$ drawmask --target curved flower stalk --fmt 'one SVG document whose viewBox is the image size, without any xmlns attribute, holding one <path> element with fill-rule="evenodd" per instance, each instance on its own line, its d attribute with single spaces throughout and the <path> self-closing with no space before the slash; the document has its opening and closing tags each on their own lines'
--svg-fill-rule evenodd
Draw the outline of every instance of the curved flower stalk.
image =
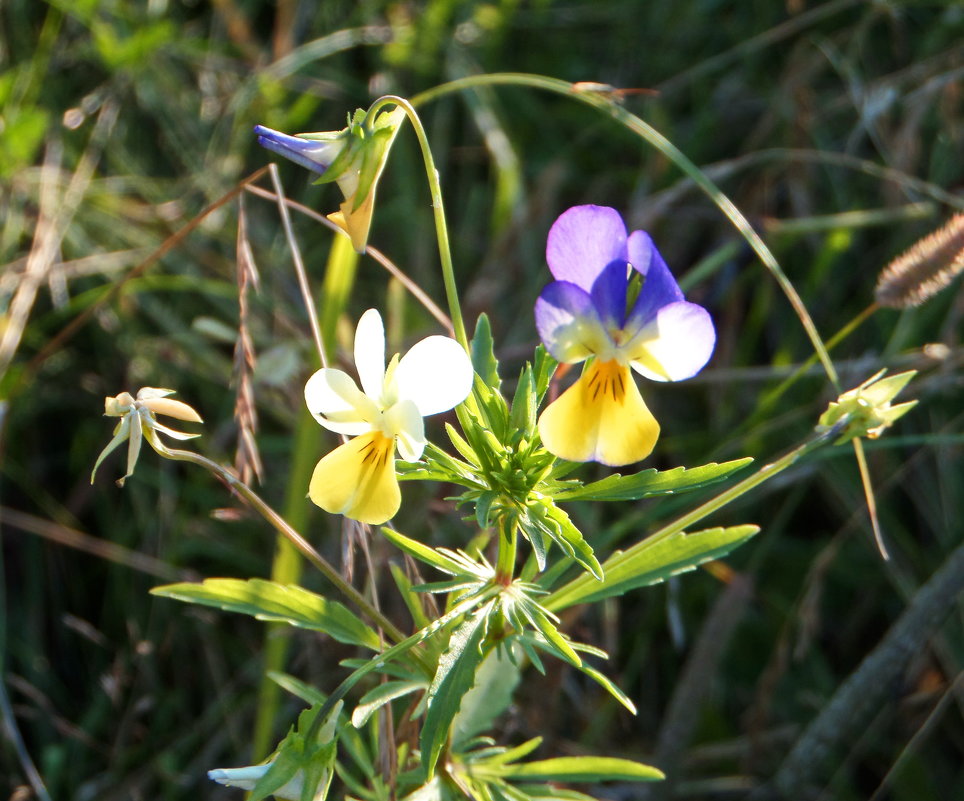
<svg viewBox="0 0 964 801">
<path fill-rule="evenodd" d="M 201 435 L 176 431 L 158 422 L 154 414 L 161 414 L 191 422 L 204 422 L 199 414 L 189 405 L 169 398 L 176 391 L 168 389 L 145 387 L 137 392 L 136 398 L 127 392 L 105 399 L 105 416 L 121 418 L 114 430 L 112 439 L 98 456 L 91 474 L 91 483 L 94 482 L 96 472 L 103 460 L 124 441 L 128 441 L 128 452 L 127 473 L 117 481 L 118 486 L 123 486 L 127 478 L 133 474 L 140 451 L 142 440 L 146 440 L 156 452 L 163 456 L 170 452 L 157 435 L 164 434 L 178 440 L 187 440 Z"/>
<path fill-rule="evenodd" d="M 372 216 L 376 185 L 387 160 L 389 150 L 406 114 L 402 108 L 391 111 L 370 115 L 362 109 L 357 110 L 348 127 L 340 131 L 298 134 L 293 136 L 259 125 L 254 130 L 262 146 L 318 174 L 318 183 L 336 181 L 345 199 L 338 211 L 327 216 L 349 234 L 354 248 L 359 253 L 365 252 Z"/>
<path fill-rule="evenodd" d="M 324 367 L 309 378 L 304 391 L 309 412 L 328 430 L 354 437 L 324 457 L 316 466 L 309 485 L 309 498 L 322 509 L 373 525 L 384 523 L 396 514 L 400 504 L 400 492 L 394 464 L 395 447 L 406 462 L 420 459 L 425 445 L 423 417 L 452 409 L 466 398 L 472 386 L 473 368 L 466 352 L 455 340 L 442 336 L 430 336 L 415 344 L 402 358 L 395 354 L 386 368 L 384 327 L 379 313 L 371 308 L 359 319 L 353 351 L 362 389 L 344 371 Z"/>
<path fill-rule="evenodd" d="M 619 213 L 611 208 L 589 205 L 570 208 L 554 222 L 547 239 L 547 263 L 556 280 L 544 289 L 535 305 L 536 324 L 543 343 L 557 361 L 572 364 L 589 361 L 580 379 L 543 412 L 537 424 L 544 446 L 557 457 L 573 461 L 594 460 L 614 467 L 642 460 L 652 452 L 660 430 L 631 377 L 632 370 L 654 381 L 678 381 L 695 375 L 708 362 L 715 344 L 715 330 L 708 312 L 700 306 L 687 301 L 647 232 L 637 230 L 628 235 Z"/>
</svg>

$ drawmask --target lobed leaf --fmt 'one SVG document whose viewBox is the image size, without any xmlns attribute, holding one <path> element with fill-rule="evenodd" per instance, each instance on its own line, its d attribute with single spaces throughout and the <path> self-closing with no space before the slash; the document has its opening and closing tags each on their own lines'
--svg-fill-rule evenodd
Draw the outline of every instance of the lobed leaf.
<svg viewBox="0 0 964 801">
<path fill-rule="evenodd" d="M 597 601 L 609 597 L 621 595 L 630 590 L 660 582 L 671 576 L 693 569 L 704 562 L 722 557 L 757 533 L 760 527 L 752 524 L 725 528 L 719 527 L 689 534 L 681 531 L 648 544 L 646 540 L 626 551 L 617 551 L 604 563 L 605 577 L 602 581 L 595 581 L 586 576 L 580 576 L 549 595 L 541 604 L 555 612 L 577 603 Z"/>
<path fill-rule="evenodd" d="M 596 501 L 624 501 L 689 491 L 723 480 L 750 463 L 753 458 L 747 457 L 723 463 L 711 463 L 694 468 L 677 467 L 666 471 L 659 471 L 653 468 L 630 475 L 613 474 L 601 480 L 584 485 L 568 486 L 551 494 L 555 501 L 589 500 Z"/>
</svg>

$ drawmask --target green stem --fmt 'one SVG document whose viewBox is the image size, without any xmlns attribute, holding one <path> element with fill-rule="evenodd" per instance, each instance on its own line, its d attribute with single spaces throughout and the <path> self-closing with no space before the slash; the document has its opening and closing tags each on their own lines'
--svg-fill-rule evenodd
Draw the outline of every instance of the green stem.
<svg viewBox="0 0 964 801">
<path fill-rule="evenodd" d="M 391 104 L 401 107 L 406 113 L 412 125 L 419 142 L 425 164 L 428 183 L 430 189 L 445 291 L 456 339 L 468 352 L 468 340 L 461 310 L 455 279 L 450 242 L 445 215 L 439 174 L 434 161 L 426 133 L 412 103 L 405 99 L 397 96 L 385 96 L 376 101 L 369 110 L 369 116 L 373 116 L 381 106 Z"/>
<path fill-rule="evenodd" d="M 816 449 L 836 439 L 850 422 L 849 418 L 844 418 L 831 428 L 814 434 L 798 446 L 777 460 L 762 467 L 753 474 L 690 512 L 680 517 L 624 551 L 619 551 L 603 563 L 603 571 L 607 573 L 627 561 L 636 558 L 638 554 L 683 531 L 780 473 Z M 601 584 L 590 576 L 582 575 L 554 591 L 542 601 L 542 605 L 555 613 L 579 601 L 589 583 L 596 590 Z"/>
<path fill-rule="evenodd" d="M 391 639 L 398 642 L 404 639 L 404 634 L 366 599 L 363 595 L 344 579 L 338 571 L 271 507 L 246 484 L 224 467 L 210 459 L 190 451 L 166 448 L 158 454 L 173 460 L 188 462 L 207 469 L 219 478 L 233 491 L 241 497 L 281 534 L 349 600 L 363 612 L 373 623 L 382 628 Z"/>
<path fill-rule="evenodd" d="M 645 140 L 673 163 L 701 189 L 705 192 L 742 235 L 777 281 L 797 315 L 829 379 L 837 391 L 841 390 L 837 373 L 821 338 L 802 300 L 767 246 L 732 201 L 687 157 L 658 131 L 638 117 L 630 113 L 604 92 L 579 90 L 577 86 L 569 82 L 544 76 L 520 73 L 496 73 L 492 74 L 468 76 L 433 88 L 412 97 L 411 104 L 416 107 L 442 96 L 467 88 L 486 85 L 518 85 L 547 91 L 562 95 L 602 111 Z"/>
<path fill-rule="evenodd" d="M 499 540 L 495 579 L 499 584 L 508 585 L 513 581 L 517 550 L 517 529 L 513 519 L 504 517 L 500 520 L 499 529 Z"/>
</svg>

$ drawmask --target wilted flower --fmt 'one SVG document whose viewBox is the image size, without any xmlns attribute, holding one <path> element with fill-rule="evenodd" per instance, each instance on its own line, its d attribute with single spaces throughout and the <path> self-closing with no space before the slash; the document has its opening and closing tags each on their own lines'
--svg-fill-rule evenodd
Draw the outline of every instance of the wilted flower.
<svg viewBox="0 0 964 801">
<path fill-rule="evenodd" d="M 216 769 L 208 771 L 208 777 L 212 780 L 227 786 L 240 788 L 248 791 L 253 790 L 257 783 L 272 767 L 274 763 L 268 763 L 263 765 L 224 769 Z M 281 786 L 272 792 L 275 797 L 287 801 L 301 801 L 304 784 L 303 772 L 299 771 Z M 327 787 L 320 787 L 316 798 L 322 798 Z"/>
<path fill-rule="evenodd" d="M 357 110 L 349 126 L 340 131 L 299 134 L 292 136 L 258 125 L 254 129 L 262 146 L 319 174 L 318 183 L 336 181 L 345 198 L 338 211 L 327 216 L 349 234 L 355 251 L 363 253 L 366 247 L 372 217 L 376 186 L 387 159 L 390 147 L 405 116 L 404 109 L 397 108 L 393 111 L 378 113 L 370 123 L 368 114 L 362 109 Z"/>
<path fill-rule="evenodd" d="M 334 771 L 336 752 L 336 732 L 343 703 L 339 700 L 319 727 L 312 725 L 320 708 L 316 706 L 301 713 L 297 727 L 291 729 L 269 762 L 261 765 L 224 769 L 215 769 L 208 772 L 209 778 L 223 785 L 254 791 L 250 798 L 262 799 L 269 794 L 286 801 L 322 801 L 326 797 Z"/>
<path fill-rule="evenodd" d="M 659 435 L 659 425 L 646 406 L 632 378 L 630 370 L 656 381 L 676 381 L 694 376 L 707 363 L 715 344 L 715 329 L 707 310 L 687 301 L 648 234 L 639 230 L 628 235 L 619 213 L 611 208 L 588 205 L 570 208 L 554 222 L 547 239 L 547 263 L 556 280 L 544 289 L 535 306 L 536 325 L 544 345 L 558 361 L 571 364 L 590 360 L 579 380 L 543 412 L 537 424 L 544 446 L 557 457 L 574 461 L 594 460 L 612 466 L 628 464 L 649 456 Z"/>
<path fill-rule="evenodd" d="M 354 355 L 362 389 L 344 371 L 324 367 L 309 378 L 304 391 L 308 409 L 324 428 L 355 437 L 325 456 L 316 466 L 309 485 L 309 498 L 324 510 L 370 524 L 382 524 L 396 514 L 400 504 L 400 492 L 394 466 L 396 445 L 403 460 L 419 460 L 425 445 L 423 417 L 451 409 L 466 398 L 471 388 L 474 373 L 468 355 L 455 340 L 442 336 L 430 336 L 415 344 L 401 359 L 396 354 L 385 369 L 385 332 L 379 312 L 370 308 L 358 322 L 354 346 Z"/>
<path fill-rule="evenodd" d="M 107 456 L 127 439 L 128 443 L 127 473 L 116 483 L 122 487 L 127 477 L 132 476 L 139 455 L 142 439 L 146 439 L 153 449 L 163 456 L 169 451 L 157 435 L 163 434 L 179 440 L 194 438 L 200 435 L 176 431 L 161 424 L 154 418 L 157 413 L 192 422 L 203 422 L 199 414 L 190 405 L 168 398 L 176 391 L 167 389 L 144 387 L 138 391 L 136 398 L 126 392 L 105 399 L 105 416 L 121 418 L 114 430 L 112 439 L 98 457 L 91 474 L 91 483 L 93 483 L 97 469 Z"/>
<path fill-rule="evenodd" d="M 845 420 L 843 432 L 838 443 L 857 437 L 876 439 L 889 427 L 918 403 L 917 399 L 894 405 L 890 404 L 917 373 L 913 370 L 883 378 L 886 370 L 882 370 L 855 388 L 844 393 L 835 401 L 831 403 L 819 419 L 818 431 L 826 431 Z"/>
</svg>

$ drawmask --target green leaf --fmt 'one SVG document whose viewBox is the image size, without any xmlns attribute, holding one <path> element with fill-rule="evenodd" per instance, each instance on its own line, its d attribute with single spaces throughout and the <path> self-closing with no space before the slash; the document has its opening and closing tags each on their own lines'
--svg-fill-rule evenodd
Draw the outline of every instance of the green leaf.
<svg viewBox="0 0 964 801">
<path fill-rule="evenodd" d="M 368 692 L 364 694 L 352 713 L 351 718 L 353 726 L 361 729 L 375 711 L 391 701 L 417 691 L 426 689 L 426 683 L 414 681 L 389 681 L 378 685 Z"/>
<path fill-rule="evenodd" d="M 579 666 L 579 670 L 592 679 L 605 689 L 625 708 L 633 715 L 637 715 L 637 709 L 631 699 L 611 680 L 595 668 L 584 662 Z"/>
<path fill-rule="evenodd" d="M 555 523 L 554 532 L 550 531 L 553 538 L 558 543 L 587 570 L 598 580 L 603 580 L 604 572 L 594 554 L 593 550 L 577 527 L 573 523 L 566 512 L 553 504 L 549 504 L 546 508 L 548 518 Z"/>
<path fill-rule="evenodd" d="M 151 594 L 254 616 L 260 620 L 287 623 L 294 626 L 324 632 L 339 642 L 367 647 L 378 652 L 382 646 L 379 635 L 339 602 L 331 601 L 295 585 L 284 585 L 261 579 L 250 580 L 215 578 L 200 583 L 182 583 L 153 588 Z"/>
<path fill-rule="evenodd" d="M 538 400 L 536 396 L 534 379 L 531 366 L 527 363 L 520 376 L 512 402 L 510 416 L 510 424 L 513 429 L 523 432 L 526 437 L 531 437 L 535 429 Z"/>
<path fill-rule="evenodd" d="M 289 674 L 272 670 L 267 673 L 267 677 L 283 689 L 311 705 L 322 705 L 328 697 L 315 687 L 304 682 Z"/>
<path fill-rule="evenodd" d="M 385 537 L 403 551 L 411 556 L 448 574 L 455 576 L 468 576 L 480 580 L 493 572 L 490 568 L 476 562 L 462 552 L 435 549 L 409 537 L 392 528 L 383 527 L 382 531 Z"/>
<path fill-rule="evenodd" d="M 536 397 L 537 404 L 541 403 L 547 391 L 554 371 L 558 363 L 548 352 L 541 343 L 536 348 L 534 356 L 533 367 L 533 374 Z"/>
<path fill-rule="evenodd" d="M 520 678 L 519 666 L 509 658 L 506 648 L 495 648 L 485 658 L 476 674 L 475 684 L 464 696 L 459 710 L 452 723 L 452 742 L 457 745 L 490 728 L 495 719 L 509 707 L 514 692 Z"/>
<path fill-rule="evenodd" d="M 520 605 L 522 613 L 534 628 L 540 632 L 557 656 L 575 667 L 582 667 L 582 661 L 565 636 L 560 632 L 549 618 L 535 603 Z"/>
<path fill-rule="evenodd" d="M 691 469 L 679 467 L 666 471 L 650 469 L 626 476 L 617 473 L 598 481 L 583 485 L 571 486 L 552 492 L 553 499 L 558 502 L 575 500 L 616 501 L 636 500 L 642 498 L 690 491 L 723 480 L 750 463 L 753 458 L 748 457 L 723 463 L 711 463 Z"/>
<path fill-rule="evenodd" d="M 485 634 L 485 624 L 492 605 L 488 604 L 467 619 L 452 632 L 447 648 L 440 658 L 438 668 L 427 697 L 427 710 L 421 733 L 420 742 L 422 765 L 427 778 L 431 778 L 442 749 L 448 739 L 452 722 L 459 710 L 463 697 L 473 686 L 477 670 L 482 660 L 481 644 Z"/>
<path fill-rule="evenodd" d="M 416 628 L 423 628 L 430 623 L 423 607 L 421 597 L 413 591 L 411 581 L 400 566 L 390 562 L 389 566 L 397 587 L 411 615 Z"/>
<path fill-rule="evenodd" d="M 580 576 L 549 595 L 541 604 L 549 610 L 558 611 L 578 603 L 590 602 L 624 594 L 629 590 L 660 582 L 671 576 L 690 570 L 707 561 L 722 557 L 757 533 L 760 528 L 755 525 L 744 525 L 725 528 L 719 527 L 689 534 L 682 532 L 651 542 L 644 540 L 626 551 L 617 551 L 604 563 L 605 579 L 596 582 L 587 576 Z"/>
<path fill-rule="evenodd" d="M 629 760 L 610 757 L 594 756 L 576 756 L 555 758 L 532 762 L 502 766 L 498 774 L 505 778 L 531 779 L 546 781 L 581 782 L 610 781 L 654 781 L 664 779 L 664 774 L 655 767 Z"/>
<path fill-rule="evenodd" d="M 474 335 L 470 344 L 471 358 L 475 371 L 486 385 L 498 392 L 502 386 L 498 371 L 498 362 L 494 353 L 494 342 L 489 321 L 487 315 L 483 313 L 478 318 Z"/>
</svg>

